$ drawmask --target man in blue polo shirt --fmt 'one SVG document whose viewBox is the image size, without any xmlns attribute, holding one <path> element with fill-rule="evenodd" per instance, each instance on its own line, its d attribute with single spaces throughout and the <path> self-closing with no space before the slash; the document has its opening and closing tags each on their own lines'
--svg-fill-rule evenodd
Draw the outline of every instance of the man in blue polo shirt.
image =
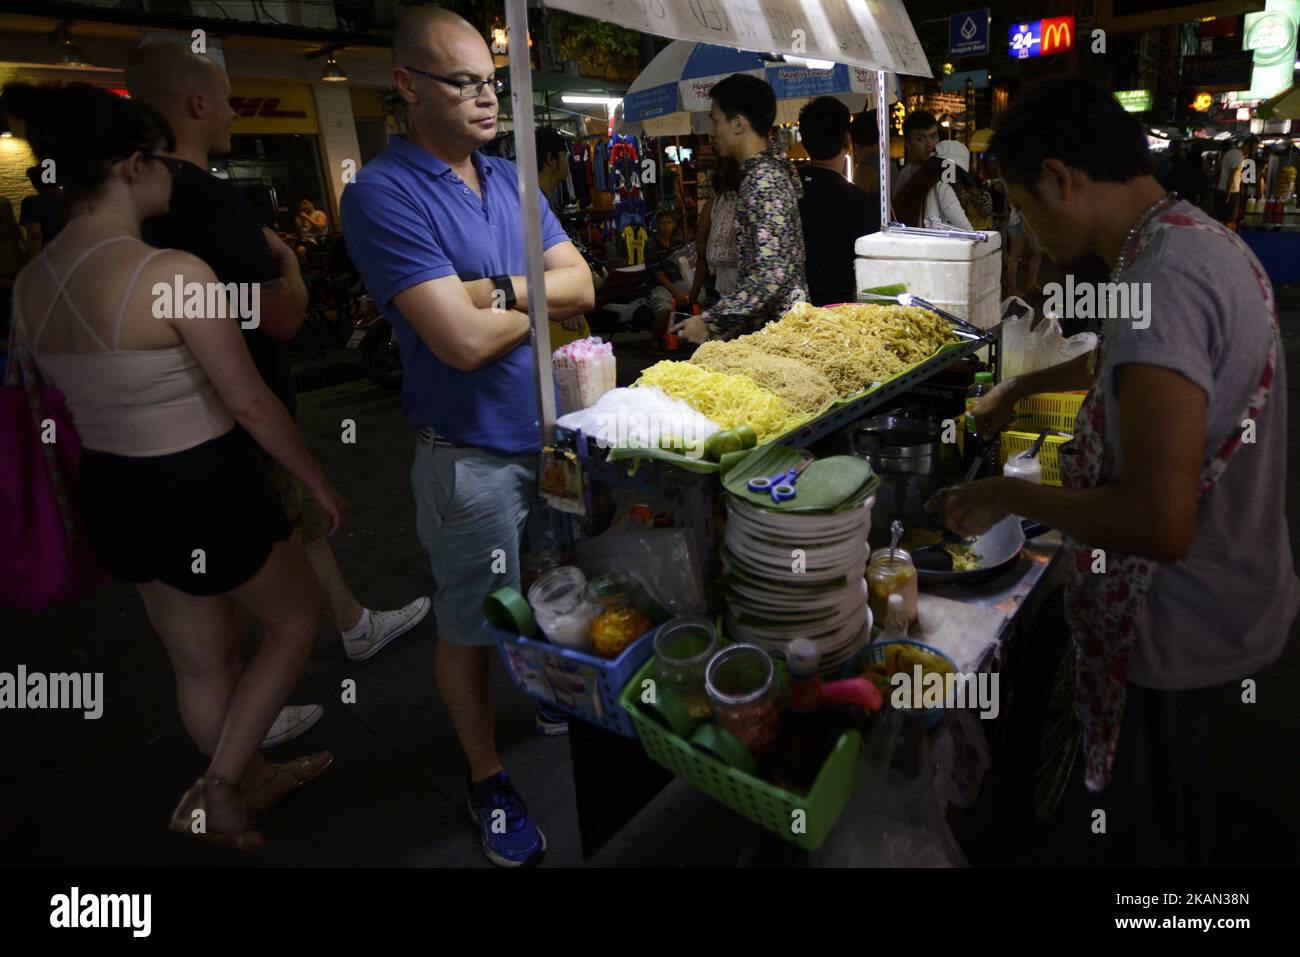
<svg viewBox="0 0 1300 957">
<path fill-rule="evenodd" d="M 349 248 L 371 294 L 393 326 L 404 362 L 403 411 L 419 434 L 411 476 L 416 501 L 418 536 L 430 556 L 437 589 L 433 604 L 439 635 L 436 657 L 437 682 L 469 765 L 469 808 L 480 827 L 484 852 L 496 864 L 512 867 L 536 861 L 546 844 L 506 774 L 496 751 L 489 681 L 490 638 L 481 628 L 484 598 L 497 589 L 519 583 L 518 548 L 535 490 L 539 435 L 529 317 L 521 208 L 515 164 L 478 152 L 495 136 L 498 105 L 492 54 L 482 36 L 466 20 L 440 7 L 418 7 L 405 12 L 394 29 L 392 81 L 409 108 L 410 130 L 362 170 L 342 198 L 342 221 Z M 563 320 L 595 305 L 590 270 L 542 199 L 541 205 L 546 297 L 551 318 Z"/>
</svg>

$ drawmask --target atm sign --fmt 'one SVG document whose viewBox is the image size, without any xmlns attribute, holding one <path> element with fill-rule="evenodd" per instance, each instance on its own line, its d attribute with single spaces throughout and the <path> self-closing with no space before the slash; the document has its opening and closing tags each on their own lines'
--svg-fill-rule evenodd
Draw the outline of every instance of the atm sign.
<svg viewBox="0 0 1300 957">
<path fill-rule="evenodd" d="M 1024 22 L 1013 22 L 1009 28 L 1009 55 L 1017 59 L 1022 59 L 1068 52 L 1074 48 L 1075 19 L 1072 15 Z"/>
</svg>

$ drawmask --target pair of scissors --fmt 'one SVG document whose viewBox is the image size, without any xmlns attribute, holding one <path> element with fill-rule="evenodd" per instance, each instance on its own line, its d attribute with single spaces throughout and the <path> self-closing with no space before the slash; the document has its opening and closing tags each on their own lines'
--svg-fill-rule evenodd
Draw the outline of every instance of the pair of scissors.
<svg viewBox="0 0 1300 957">
<path fill-rule="evenodd" d="M 795 486 L 798 477 L 812 460 L 804 460 L 800 464 L 789 470 L 767 477 L 758 477 L 748 480 L 747 487 L 750 491 L 761 492 L 769 491 L 774 503 L 778 503 L 796 498 L 797 494 Z"/>
</svg>

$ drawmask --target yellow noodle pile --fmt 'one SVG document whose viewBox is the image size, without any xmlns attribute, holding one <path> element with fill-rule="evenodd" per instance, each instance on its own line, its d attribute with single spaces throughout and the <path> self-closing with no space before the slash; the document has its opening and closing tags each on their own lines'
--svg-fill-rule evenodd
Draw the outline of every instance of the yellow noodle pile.
<svg viewBox="0 0 1300 957">
<path fill-rule="evenodd" d="M 917 307 L 852 304 L 823 309 L 800 302 L 780 320 L 737 340 L 764 352 L 798 360 L 823 373 L 841 399 L 889 377 L 934 354 L 944 344 L 955 339 L 949 324 L 937 315 Z"/>
<path fill-rule="evenodd" d="M 727 342 L 712 340 L 702 344 L 691 358 L 691 363 L 716 372 L 743 375 L 788 402 L 800 413 L 818 414 L 837 398 L 836 391 L 826 376 L 806 363 L 786 356 L 764 353 L 752 344 L 741 341 Z"/>
<path fill-rule="evenodd" d="M 783 399 L 756 384 L 745 376 L 720 373 L 688 363 L 663 360 L 646 369 L 635 385 L 657 387 L 671 397 L 683 400 L 723 429 L 731 429 L 747 423 L 757 433 L 759 444 L 779 436 L 808 418 Z"/>
</svg>

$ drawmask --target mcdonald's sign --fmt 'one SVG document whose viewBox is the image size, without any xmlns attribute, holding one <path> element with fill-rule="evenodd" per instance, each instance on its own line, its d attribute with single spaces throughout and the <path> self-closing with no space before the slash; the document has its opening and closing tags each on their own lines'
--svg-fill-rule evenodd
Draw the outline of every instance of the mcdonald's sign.
<svg viewBox="0 0 1300 957">
<path fill-rule="evenodd" d="M 1041 55 L 1048 55 L 1056 53 L 1067 52 L 1073 48 L 1075 20 L 1072 15 L 1045 19 L 1041 20 Z"/>
<path fill-rule="evenodd" d="M 1009 55 L 1017 60 L 1066 52 L 1072 49 L 1074 44 L 1075 20 L 1073 16 L 1065 16 L 1032 21 L 1014 22 L 1009 29 Z"/>
</svg>

